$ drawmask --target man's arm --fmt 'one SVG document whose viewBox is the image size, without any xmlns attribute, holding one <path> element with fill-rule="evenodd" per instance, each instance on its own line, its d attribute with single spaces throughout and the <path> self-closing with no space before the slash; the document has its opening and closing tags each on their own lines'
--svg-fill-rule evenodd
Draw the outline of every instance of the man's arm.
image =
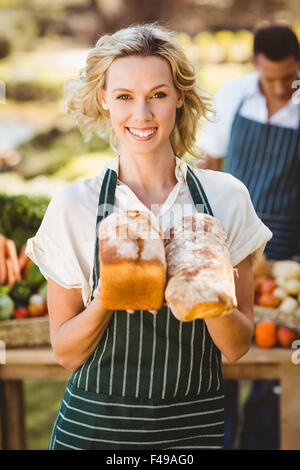
<svg viewBox="0 0 300 470">
<path fill-rule="evenodd" d="M 205 160 L 206 161 L 201 161 L 196 164 L 196 168 L 207 169 L 219 171 L 222 171 L 223 165 L 225 158 L 226 157 L 219 158 L 215 158 L 209 155 L 206 155 Z"/>
</svg>

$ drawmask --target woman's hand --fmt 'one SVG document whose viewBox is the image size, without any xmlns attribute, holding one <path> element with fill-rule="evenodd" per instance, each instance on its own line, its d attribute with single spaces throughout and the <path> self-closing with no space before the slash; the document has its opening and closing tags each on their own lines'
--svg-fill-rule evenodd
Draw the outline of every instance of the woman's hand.
<svg viewBox="0 0 300 470">
<path fill-rule="evenodd" d="M 154 315 L 156 315 L 158 312 L 158 310 L 147 310 Z M 135 313 L 135 310 L 127 310 L 127 312 L 131 314 Z M 163 305 L 164 306 L 168 305 L 167 304 L 165 299 L 164 298 Z"/>
<path fill-rule="evenodd" d="M 224 356 L 230 361 L 236 361 L 247 352 L 251 345 L 254 329 L 253 311 L 254 295 L 253 276 L 251 254 L 239 264 L 234 269 L 236 296 L 238 305 L 231 314 L 214 318 L 209 318 L 205 319 L 206 325 L 213 340 Z"/>
<path fill-rule="evenodd" d="M 155 315 L 159 312 L 156 310 L 149 310 L 149 312 Z M 136 310 L 127 310 L 129 309 L 125 310 L 128 312 L 126 313 L 133 314 L 134 314 Z"/>
</svg>

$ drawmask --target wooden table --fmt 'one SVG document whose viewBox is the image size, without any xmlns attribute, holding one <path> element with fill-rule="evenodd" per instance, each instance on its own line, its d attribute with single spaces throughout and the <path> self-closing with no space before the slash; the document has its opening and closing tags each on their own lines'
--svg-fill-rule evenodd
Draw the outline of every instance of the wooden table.
<svg viewBox="0 0 300 470">
<path fill-rule="evenodd" d="M 39 347 L 41 348 L 8 349 L 6 353 L 6 365 L 0 365 L 0 448 L 14 450 L 26 448 L 26 440 L 24 422 L 24 407 L 23 380 L 33 379 L 38 380 L 69 380 L 70 372 L 64 369 L 57 363 L 50 347 Z M 294 364 L 291 359 L 293 350 L 289 349 L 260 349 L 253 346 L 246 355 L 237 362 L 231 364 L 223 358 L 223 374 L 225 379 L 279 379 L 281 384 L 280 407 L 281 431 L 281 449 L 290 450 L 300 449 L 300 364 Z"/>
</svg>

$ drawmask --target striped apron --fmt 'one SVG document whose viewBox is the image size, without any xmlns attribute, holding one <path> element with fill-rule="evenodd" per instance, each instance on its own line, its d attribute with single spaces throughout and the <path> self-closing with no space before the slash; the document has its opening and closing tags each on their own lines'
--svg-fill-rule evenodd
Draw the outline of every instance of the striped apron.
<svg viewBox="0 0 300 470">
<path fill-rule="evenodd" d="M 179 322 L 167 306 L 163 306 L 155 316 L 144 309 L 129 315 L 125 310 L 114 311 L 109 324 L 96 349 L 81 367 L 71 375 L 55 421 L 48 449 L 92 449 L 119 450 L 222 448 L 224 443 L 224 404 L 221 353 L 212 340 L 203 319 L 190 322 Z M 108 168 L 101 187 L 96 227 L 112 209 L 114 203 L 117 173 Z M 213 215 L 202 186 L 192 170 L 188 166 L 187 183 L 197 209 Z M 99 281 L 98 241 L 97 228 L 93 274 L 93 293 Z"/>
<path fill-rule="evenodd" d="M 300 121 L 298 129 L 285 128 L 267 123 L 260 123 L 242 116 L 239 112 L 243 104 L 244 98 L 240 104 L 233 120 L 229 145 L 226 160 L 225 171 L 240 179 L 247 187 L 257 214 L 273 233 L 273 237 L 268 243 L 265 250 L 266 256 L 271 259 L 287 259 L 299 254 L 300 248 Z"/>
</svg>

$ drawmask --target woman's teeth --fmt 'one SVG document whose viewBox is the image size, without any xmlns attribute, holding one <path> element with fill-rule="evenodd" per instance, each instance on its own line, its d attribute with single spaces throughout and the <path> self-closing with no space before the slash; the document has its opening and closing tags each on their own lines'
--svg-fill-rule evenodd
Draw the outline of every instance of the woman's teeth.
<svg viewBox="0 0 300 470">
<path fill-rule="evenodd" d="M 150 129 L 152 130 L 143 131 L 135 129 L 129 128 L 127 128 L 131 134 L 141 137 L 147 137 L 155 133 L 156 132 L 156 128 Z"/>
</svg>

